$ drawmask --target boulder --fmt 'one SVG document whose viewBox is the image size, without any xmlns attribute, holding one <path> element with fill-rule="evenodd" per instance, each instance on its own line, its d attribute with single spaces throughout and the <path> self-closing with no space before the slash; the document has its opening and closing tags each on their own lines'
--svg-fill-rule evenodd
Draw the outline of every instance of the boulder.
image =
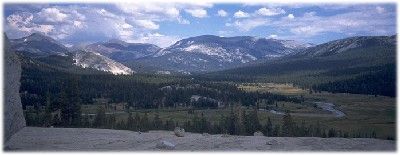
<svg viewBox="0 0 400 155">
<path fill-rule="evenodd" d="M 25 118 L 24 118 L 21 100 L 19 92 L 21 72 L 21 63 L 18 57 L 14 52 L 10 50 L 10 43 L 6 35 L 4 33 L 4 68 L 5 70 L 4 75 L 5 79 L 3 90 L 5 99 L 3 107 L 4 115 L 4 142 L 11 138 L 10 137 L 21 129 L 26 126 Z"/>
<path fill-rule="evenodd" d="M 254 136 L 263 136 L 265 135 L 261 132 L 259 131 L 255 131 L 257 132 L 254 132 Z"/>
<path fill-rule="evenodd" d="M 272 141 L 268 141 L 267 140 L 266 145 L 275 145 L 279 143 L 275 140 L 270 140 Z"/>
<path fill-rule="evenodd" d="M 170 142 L 163 140 L 159 142 L 158 142 L 156 146 L 156 148 L 160 149 L 173 150 L 175 149 L 175 144 L 173 144 Z"/>
<path fill-rule="evenodd" d="M 183 128 L 177 127 L 174 129 L 174 134 L 179 137 L 184 137 L 185 135 L 185 130 Z"/>
</svg>

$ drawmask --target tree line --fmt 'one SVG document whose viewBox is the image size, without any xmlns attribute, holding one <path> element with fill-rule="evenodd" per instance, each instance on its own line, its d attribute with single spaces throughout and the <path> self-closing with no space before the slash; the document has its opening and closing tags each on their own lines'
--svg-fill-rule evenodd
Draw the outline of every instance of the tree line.
<svg viewBox="0 0 400 155">
<path fill-rule="evenodd" d="M 73 123 L 68 123 L 74 117 L 69 118 L 65 117 L 60 118 L 54 117 L 52 119 L 48 109 L 38 113 L 26 112 L 26 115 L 30 115 L 27 120 L 28 126 L 43 126 L 47 127 L 51 126 L 58 127 L 70 127 L 93 128 L 125 130 L 145 132 L 152 130 L 167 130 L 172 131 L 176 127 L 183 127 L 188 132 L 198 133 L 223 134 L 249 136 L 253 135 L 257 131 L 262 132 L 264 136 L 275 137 L 316 137 L 329 138 L 333 137 L 354 138 L 377 138 L 377 134 L 374 130 L 370 132 L 353 131 L 351 132 L 339 130 L 332 128 L 323 127 L 318 121 L 316 124 L 307 123 L 304 120 L 299 123 L 295 122 L 289 112 L 282 117 L 282 119 L 280 123 L 273 124 L 269 116 L 265 122 L 260 122 L 256 107 L 252 111 L 247 111 L 237 106 L 232 106 L 228 115 L 221 114 L 218 120 L 214 121 L 210 121 L 205 115 L 204 113 L 200 113 L 200 117 L 196 112 L 192 118 L 182 122 L 177 121 L 171 118 L 165 120 L 161 119 L 159 113 L 155 113 L 152 118 L 146 111 L 143 115 L 138 112 L 128 114 L 128 118 L 124 119 L 117 119 L 115 114 L 106 114 L 104 107 L 98 107 L 94 120 L 90 120 L 89 115 L 83 114 L 80 120 Z M 395 137 L 387 137 L 387 139 L 393 140 Z M 31 120 L 33 116 L 35 120 Z"/>
</svg>

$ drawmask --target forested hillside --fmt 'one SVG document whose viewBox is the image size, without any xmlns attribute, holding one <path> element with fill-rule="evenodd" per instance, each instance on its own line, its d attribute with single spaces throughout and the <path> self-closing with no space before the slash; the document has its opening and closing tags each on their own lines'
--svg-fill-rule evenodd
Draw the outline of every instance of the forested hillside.
<svg viewBox="0 0 400 155">
<path fill-rule="evenodd" d="M 199 77 L 218 80 L 247 81 L 270 82 L 293 83 L 302 87 L 313 89 L 320 92 L 320 90 L 334 92 L 354 93 L 380 95 L 391 96 L 395 96 L 396 56 L 396 49 L 395 36 L 386 37 L 366 37 L 352 38 L 331 42 L 317 46 L 297 54 L 270 62 L 218 72 L 202 75 Z M 339 48 L 333 48 L 331 44 L 337 44 L 341 41 L 346 43 L 350 42 L 351 47 L 346 46 Z"/>
</svg>

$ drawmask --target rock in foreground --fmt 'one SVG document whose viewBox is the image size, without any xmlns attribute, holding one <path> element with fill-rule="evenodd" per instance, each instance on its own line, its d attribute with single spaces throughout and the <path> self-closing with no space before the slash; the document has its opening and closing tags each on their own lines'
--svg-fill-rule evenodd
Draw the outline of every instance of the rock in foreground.
<svg viewBox="0 0 400 155">
<path fill-rule="evenodd" d="M 264 134 L 262 132 L 258 131 L 256 131 L 256 133 L 255 131 L 253 135 L 256 136 L 264 136 Z"/>
<path fill-rule="evenodd" d="M 174 134 L 179 137 L 184 137 L 185 135 L 185 130 L 183 128 L 177 127 L 174 129 Z"/>
<path fill-rule="evenodd" d="M 139 151 L 148 150 L 161 151 L 156 145 L 162 141 L 166 141 L 174 145 L 174 150 L 199 151 L 296 151 L 390 151 L 395 151 L 395 141 L 363 138 L 354 138 L 350 139 L 344 138 L 326 138 L 304 137 L 275 137 L 253 136 L 235 136 L 223 137 L 220 135 L 203 136 L 202 134 L 192 133 L 186 133 L 184 137 L 178 137 L 171 131 L 152 131 L 140 134 L 131 131 L 100 129 L 76 128 L 49 128 L 25 127 L 13 136 L 4 147 L 9 151 L 101 151 Z"/>
<path fill-rule="evenodd" d="M 19 59 L 15 52 L 10 50 L 9 45 L 9 41 L 6 35 L 4 33 L 4 66 L 5 70 L 4 75 L 5 80 L 4 83 L 5 87 L 3 89 L 5 99 L 4 101 L 3 108 L 4 126 L 3 130 L 4 134 L 4 139 L 3 137 L 4 142 L 10 138 L 14 134 L 24 127 L 26 124 L 25 119 L 23 113 L 21 101 L 19 93 L 20 86 L 21 68 L 21 64 Z"/>
<path fill-rule="evenodd" d="M 175 149 L 175 145 L 167 141 L 163 141 L 165 140 L 161 141 L 158 143 L 157 142 L 156 148 L 163 149 L 171 150 Z"/>
</svg>

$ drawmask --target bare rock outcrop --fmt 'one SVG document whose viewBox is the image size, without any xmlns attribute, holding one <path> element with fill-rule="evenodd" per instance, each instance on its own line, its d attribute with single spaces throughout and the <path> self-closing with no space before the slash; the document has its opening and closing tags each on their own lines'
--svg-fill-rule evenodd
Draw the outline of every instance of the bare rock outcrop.
<svg viewBox="0 0 400 155">
<path fill-rule="evenodd" d="M 170 142 L 163 140 L 161 141 L 156 144 L 156 148 L 160 149 L 173 150 L 175 149 L 175 145 Z"/>
<path fill-rule="evenodd" d="M 185 130 L 183 128 L 177 127 L 174 129 L 174 134 L 179 137 L 184 137 L 185 135 Z"/>
<path fill-rule="evenodd" d="M 11 138 L 7 143 L 8 151 L 24 152 L 29 151 L 123 151 L 165 151 L 173 148 L 173 151 L 391 151 L 396 152 L 396 141 L 368 138 L 329 138 L 307 137 L 277 137 L 255 136 L 240 136 L 232 135 L 228 137 L 221 137 L 221 134 L 205 136 L 201 135 L 203 134 L 186 132 L 184 137 L 177 137 L 169 131 L 151 131 L 140 134 L 131 131 L 103 129 L 77 128 L 53 128 L 25 127 L 14 135 Z"/>
<path fill-rule="evenodd" d="M 253 135 L 256 136 L 264 136 L 264 134 L 262 132 L 258 131 L 256 131 L 256 133 L 255 131 Z"/>
<path fill-rule="evenodd" d="M 22 108 L 21 99 L 19 93 L 20 84 L 21 70 L 21 65 L 20 61 L 18 57 L 14 52 L 10 50 L 10 44 L 8 38 L 4 33 L 4 63 L 5 70 L 4 75 L 5 79 L 4 84 L 5 84 L 4 91 L 4 96 L 5 98 L 3 108 L 4 106 L 4 142 L 10 139 L 11 136 L 21 129 L 26 126 L 25 118 L 24 117 Z"/>
</svg>

